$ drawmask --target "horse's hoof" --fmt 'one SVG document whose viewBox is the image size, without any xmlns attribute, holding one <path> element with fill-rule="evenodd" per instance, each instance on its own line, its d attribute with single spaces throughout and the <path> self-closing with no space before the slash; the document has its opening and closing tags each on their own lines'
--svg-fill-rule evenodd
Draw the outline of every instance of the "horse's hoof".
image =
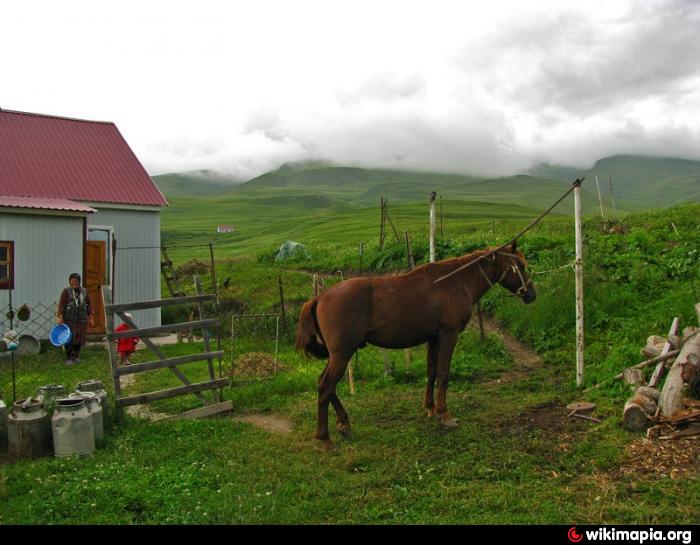
<svg viewBox="0 0 700 545">
<path fill-rule="evenodd" d="M 350 437 L 351 433 L 351 427 L 350 423 L 346 423 L 338 422 L 337 424 L 337 428 L 340 433 L 344 436 L 346 437 Z"/>
<path fill-rule="evenodd" d="M 427 418 L 433 418 L 436 416 L 435 412 L 433 408 L 427 408 L 426 415 Z"/>
<path fill-rule="evenodd" d="M 332 440 L 328 439 L 323 439 L 322 442 L 323 447 L 326 452 L 331 452 L 335 450 L 335 445 Z"/>
</svg>

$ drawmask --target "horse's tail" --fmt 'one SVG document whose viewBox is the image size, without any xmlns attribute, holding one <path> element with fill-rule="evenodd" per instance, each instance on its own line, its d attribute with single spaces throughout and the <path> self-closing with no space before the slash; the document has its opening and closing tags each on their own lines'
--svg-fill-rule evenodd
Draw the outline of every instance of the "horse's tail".
<svg viewBox="0 0 700 545">
<path fill-rule="evenodd" d="M 296 332 L 296 350 L 299 351 L 303 349 L 307 356 L 311 356 L 322 359 L 328 357 L 329 353 L 326 346 L 319 341 L 317 336 L 323 339 L 319 329 L 316 314 L 316 309 L 318 302 L 318 298 L 311 301 L 307 301 L 302 307 Z"/>
</svg>

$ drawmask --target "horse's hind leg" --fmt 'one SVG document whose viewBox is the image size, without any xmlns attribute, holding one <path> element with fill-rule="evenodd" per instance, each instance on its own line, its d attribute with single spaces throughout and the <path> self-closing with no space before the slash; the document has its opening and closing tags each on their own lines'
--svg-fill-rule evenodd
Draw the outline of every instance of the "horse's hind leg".
<svg viewBox="0 0 700 545">
<path fill-rule="evenodd" d="M 348 437 L 351 432 L 351 427 L 348 413 L 343 406 L 338 397 L 336 392 L 334 391 L 333 395 L 330 401 L 333 406 L 337 416 L 337 428 L 344 436 Z"/>
<path fill-rule="evenodd" d="M 332 401 L 340 421 L 343 417 L 343 413 L 349 429 L 349 420 L 346 412 L 336 395 L 335 389 L 338 382 L 343 376 L 349 357 L 339 357 L 331 353 L 328 365 L 319 380 L 318 387 L 318 410 L 316 438 L 322 441 L 327 449 L 332 448 L 332 442 L 330 439 L 328 429 L 328 405 Z"/>
<path fill-rule="evenodd" d="M 427 412 L 427 417 L 433 417 L 435 414 L 434 399 L 434 386 L 437 374 L 437 350 L 438 346 L 435 340 L 428 341 L 427 356 L 427 382 L 424 400 L 424 406 Z"/>
</svg>

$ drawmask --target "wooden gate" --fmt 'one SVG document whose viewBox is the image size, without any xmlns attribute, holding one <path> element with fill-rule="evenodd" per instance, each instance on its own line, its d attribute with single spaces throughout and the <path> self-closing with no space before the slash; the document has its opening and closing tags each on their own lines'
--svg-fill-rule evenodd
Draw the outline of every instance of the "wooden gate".
<svg viewBox="0 0 700 545">
<path fill-rule="evenodd" d="M 221 388 L 231 383 L 229 378 L 216 378 L 213 362 L 215 358 L 221 359 L 225 353 L 221 350 L 211 351 L 211 339 L 209 328 L 220 326 L 220 319 L 204 319 L 204 302 L 215 300 L 215 295 L 202 295 L 199 279 L 194 277 L 198 295 L 123 304 L 112 304 L 111 291 L 108 286 L 103 286 L 102 291 L 105 304 L 105 309 L 109 355 L 114 383 L 115 403 L 119 419 L 123 421 L 123 411 L 124 407 L 193 393 L 205 406 L 168 418 L 170 419 L 203 417 L 232 409 L 231 401 L 223 402 Z M 199 320 L 195 321 L 156 327 L 140 328 L 124 313 L 135 310 L 141 310 L 181 304 L 197 304 L 199 312 Z M 126 397 L 122 396 L 120 378 L 125 375 L 144 372 L 164 368 L 168 368 L 183 382 L 183 386 Z M 188 331 L 192 329 L 201 329 L 205 351 L 201 353 L 169 358 L 149 338 L 165 332 Z M 148 362 L 119 366 L 114 340 L 121 338 L 138 336 L 157 359 Z M 204 360 L 208 362 L 210 381 L 192 384 L 177 366 Z M 114 318 L 115 314 L 132 329 L 126 331 L 114 332 Z M 214 390 L 212 400 L 202 393 L 209 390 Z"/>
</svg>

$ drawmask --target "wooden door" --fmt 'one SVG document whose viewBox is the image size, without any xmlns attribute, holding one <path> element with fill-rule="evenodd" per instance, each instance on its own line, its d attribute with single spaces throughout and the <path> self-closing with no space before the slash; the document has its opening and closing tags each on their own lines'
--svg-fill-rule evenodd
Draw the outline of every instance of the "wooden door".
<svg viewBox="0 0 700 545">
<path fill-rule="evenodd" d="M 106 283 L 106 241 L 86 241 L 85 266 L 85 278 L 84 285 L 88 291 L 89 295 L 94 311 L 94 325 L 92 328 L 88 327 L 87 334 L 102 334 L 106 332 L 105 324 L 104 303 L 103 303 L 101 286 Z"/>
</svg>

